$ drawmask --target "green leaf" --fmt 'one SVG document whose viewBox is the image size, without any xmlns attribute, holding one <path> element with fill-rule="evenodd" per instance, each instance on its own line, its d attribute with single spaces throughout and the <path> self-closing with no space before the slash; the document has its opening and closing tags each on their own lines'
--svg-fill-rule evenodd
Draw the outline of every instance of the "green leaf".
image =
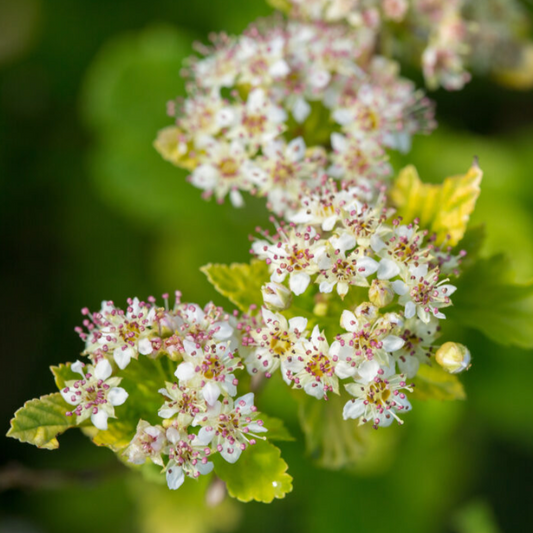
<svg viewBox="0 0 533 533">
<path fill-rule="evenodd" d="M 226 484 L 228 492 L 232 497 L 244 502 L 248 502 L 253 500 L 268 503 L 272 502 L 274 498 L 282 498 L 292 490 L 292 477 L 286 473 L 288 466 L 282 458 L 279 448 L 268 442 L 260 440 L 254 445 L 247 448 L 235 464 L 228 463 L 219 454 L 213 458 L 215 465 L 215 472 Z"/>
<path fill-rule="evenodd" d="M 394 451 L 397 440 L 397 435 L 392 427 L 384 431 L 375 431 L 370 424 L 360 425 L 357 420 L 344 420 L 342 415 L 344 405 L 351 397 L 344 391 L 339 395 L 330 395 L 328 401 L 318 400 L 297 390 L 297 399 L 299 403 L 299 413 L 300 423 L 305 436 L 306 450 L 311 457 L 320 467 L 334 470 L 345 469 L 362 474 L 372 474 L 385 471 L 394 459 Z"/>
<path fill-rule="evenodd" d="M 469 219 L 475 207 L 476 201 L 479 195 L 482 172 L 476 162 L 466 174 L 447 178 L 439 185 L 422 183 L 414 166 L 409 166 L 401 171 L 391 190 L 391 198 L 399 213 L 408 223 L 419 217 L 421 226 L 428 229 L 437 236 L 436 244 L 441 244 L 446 241 L 454 247 L 464 236 Z"/>
<path fill-rule="evenodd" d="M 201 271 L 207 276 L 208 280 L 215 288 L 219 293 L 226 297 L 243 312 L 248 312 L 251 305 L 261 306 L 263 300 L 261 290 L 262 285 L 269 281 L 270 277 L 268 267 L 264 261 L 252 260 L 251 264 L 239 263 L 234 263 L 230 265 L 216 264 L 211 264 L 201 267 Z"/>
<path fill-rule="evenodd" d="M 356 465 L 365 454 L 365 446 L 362 436 L 361 429 L 357 421 L 352 420 L 344 421 L 342 415 L 344 405 L 348 399 L 333 395 L 326 401 L 318 401 L 309 395 L 299 394 L 299 414 L 301 426 L 306 438 L 306 449 L 310 456 L 322 467 L 332 469 L 339 469 Z"/>
<path fill-rule="evenodd" d="M 448 318 L 456 321 L 462 325 L 476 329 L 484 333 L 490 339 L 502 345 L 513 345 L 525 348 L 533 348 L 533 282 L 525 283 L 517 283 L 508 257 L 502 254 L 479 260 L 462 274 L 454 283 L 458 289 L 453 296 L 454 305 L 447 313 Z"/>
<path fill-rule="evenodd" d="M 421 365 L 417 374 L 413 381 L 415 385 L 414 390 L 410 397 L 415 399 L 422 400 L 434 399 L 439 400 L 464 400 L 466 396 L 463 386 L 456 375 L 451 374 L 447 372 L 439 366 L 435 364 L 435 366 Z"/>
<path fill-rule="evenodd" d="M 80 379 L 80 374 L 75 373 L 71 369 L 71 362 L 66 364 L 61 364 L 57 366 L 51 366 L 50 369 L 55 378 L 55 382 L 59 390 L 65 388 L 65 382 L 68 381 Z"/>
<path fill-rule="evenodd" d="M 466 255 L 461 264 L 461 269 L 463 270 L 473 265 L 478 259 L 486 239 L 486 229 L 484 223 L 476 226 L 467 228 L 463 238 L 460 242 L 455 251 L 455 253 L 459 253 L 461 251 L 465 251 L 467 255 Z"/>
<path fill-rule="evenodd" d="M 71 410 L 71 406 L 64 400 L 60 393 L 54 393 L 43 397 L 26 402 L 23 407 L 16 412 L 14 417 L 11 421 L 11 427 L 7 434 L 7 436 L 17 439 L 22 442 L 26 442 L 45 449 L 55 449 L 60 447 L 56 437 L 68 429 L 74 427 L 75 417 L 68 417 L 64 414 Z"/>
<path fill-rule="evenodd" d="M 286 427 L 283 421 L 279 418 L 274 417 L 261 413 L 258 418 L 264 421 L 264 427 L 268 429 L 268 433 L 266 435 L 269 441 L 294 441 L 295 439 L 290 433 Z"/>
</svg>

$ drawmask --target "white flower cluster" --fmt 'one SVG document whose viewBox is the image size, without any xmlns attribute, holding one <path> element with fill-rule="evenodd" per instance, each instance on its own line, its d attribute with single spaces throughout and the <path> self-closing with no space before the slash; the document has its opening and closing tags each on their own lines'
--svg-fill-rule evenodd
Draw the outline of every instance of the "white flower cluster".
<svg viewBox="0 0 533 533">
<path fill-rule="evenodd" d="M 297 0 L 269 0 L 272 4 L 288 13 L 291 18 L 303 21 L 322 21 L 333 24 L 345 22 L 358 31 L 362 40 L 375 46 L 379 42 L 395 39 L 398 34 L 397 50 L 405 49 L 408 55 L 421 56 L 422 67 L 427 84 L 432 88 L 442 86 L 449 90 L 459 90 L 472 78 L 466 69 L 468 65 L 480 70 L 489 70 L 486 65 L 505 62 L 497 60 L 504 50 L 512 50 L 515 56 L 520 56 L 519 28 L 525 24 L 525 10 L 514 0 Z M 506 55 L 507 64 L 517 60 Z"/>
<path fill-rule="evenodd" d="M 252 252 L 269 265 L 272 280 L 263 287 L 262 323 L 248 329 L 243 343 L 246 347 L 245 363 L 250 374 L 261 372 L 270 377 L 279 367 L 285 382 L 317 398 L 327 398 L 328 392 L 339 393 L 339 380 L 350 379 L 345 389 L 355 398 L 345 405 L 344 418 L 358 418 L 361 423 L 370 422 L 376 426 L 388 426 L 401 413 L 411 409 L 405 393 L 411 390 L 405 381 L 416 376 L 420 363 L 435 364 L 433 344 L 439 333 L 439 321 L 445 318 L 443 310 L 450 305 L 455 287 L 447 283 L 446 274 L 456 269 L 461 257 L 435 246 L 431 238 L 414 224 L 404 225 L 385 207 L 383 195 L 372 202 L 362 200 L 358 188 L 340 188 L 333 182 L 326 187 L 318 188 L 302 201 L 301 210 L 291 217 L 291 222 L 278 225 L 273 236 L 267 232 L 253 243 Z M 440 357 L 439 364 L 448 359 L 455 372 L 467 367 L 470 355 L 453 347 Z M 339 323 L 344 331 L 338 334 Z"/>
<path fill-rule="evenodd" d="M 82 311 L 87 317 L 84 323 L 85 329 L 76 328 L 86 345 L 84 353 L 92 362 L 86 366 L 78 361 L 70 366 L 71 370 L 81 375 L 82 379 L 67 381 L 61 392 L 64 399 L 76 408 L 67 416 L 76 416 L 76 424 L 80 424 L 89 417 L 98 430 L 108 430 L 108 418 L 115 418 L 114 407 L 124 404 L 128 397 L 128 391 L 120 387 L 121 375 L 134 360 L 142 356 L 157 359 L 166 357 L 176 362 L 175 381 L 163 383 L 164 387 L 154 393 L 161 395 L 161 406 L 157 412 L 146 414 L 149 419 L 160 419 L 160 424 L 151 424 L 143 419 L 139 420 L 136 434 L 125 452 L 129 461 L 135 464 L 142 464 L 148 459 L 164 468 L 169 488 L 177 489 L 187 476 L 195 478 L 210 472 L 214 467 L 209 457 L 218 452 L 229 463 L 235 463 L 248 445 L 254 445 L 260 434 L 266 431 L 254 405 L 254 396 L 251 392 L 236 399 L 238 381 L 234 373 L 244 367 L 235 353 L 240 344 L 242 326 L 235 315 L 228 315 L 219 307 L 209 303 L 203 310 L 199 305 L 180 303 L 180 293 L 176 293 L 176 305 L 169 310 L 167 294 L 164 308 L 156 307 L 153 297 L 146 303 L 130 298 L 126 312 L 104 301 L 100 312 L 90 313 L 87 308 Z M 135 375 L 134 379 L 143 379 Z"/>
<path fill-rule="evenodd" d="M 267 197 L 269 206 L 276 214 L 285 216 L 294 210 L 303 191 L 318 185 L 329 177 L 341 178 L 354 184 L 369 187 L 390 176 L 391 171 L 385 150 L 389 148 L 408 151 L 412 134 L 429 131 L 433 126 L 433 110 L 429 103 L 410 81 L 400 78 L 397 63 L 373 54 L 371 44 L 362 33 L 344 23 L 328 25 L 317 22 L 287 21 L 274 19 L 260 26 L 251 26 L 241 37 L 218 36 L 212 48 L 202 49 L 205 57 L 192 59 L 187 72 L 190 78 L 187 98 L 169 105 L 170 113 L 176 117 L 176 125 L 161 131 L 155 145 L 165 158 L 191 171 L 190 182 L 204 191 L 205 197 L 214 196 L 220 201 L 228 195 L 235 206 L 243 205 L 241 190 Z"/>
</svg>

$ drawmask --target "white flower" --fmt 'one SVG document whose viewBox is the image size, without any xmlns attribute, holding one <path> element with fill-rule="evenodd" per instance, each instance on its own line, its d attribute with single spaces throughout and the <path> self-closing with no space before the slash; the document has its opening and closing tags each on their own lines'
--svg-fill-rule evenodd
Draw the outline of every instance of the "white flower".
<svg viewBox="0 0 533 533">
<path fill-rule="evenodd" d="M 164 466 L 161 455 L 168 442 L 166 438 L 165 429 L 160 426 L 152 426 L 144 420 L 140 420 L 138 424 L 136 433 L 125 452 L 124 452 L 129 462 L 139 465 L 144 463 L 148 458 L 160 466 Z"/>
<path fill-rule="evenodd" d="M 264 372 L 269 376 L 281 366 L 284 379 L 288 379 L 286 365 L 289 358 L 297 358 L 303 349 L 301 341 L 306 338 L 307 319 L 300 317 L 295 317 L 288 320 L 279 313 L 274 313 L 265 308 L 262 309 L 263 326 L 251 330 L 249 334 L 248 346 L 254 348 L 245 361 L 246 367 L 250 373 Z"/>
<path fill-rule="evenodd" d="M 75 407 L 72 412 L 68 412 L 67 416 L 76 416 L 76 425 L 80 424 L 89 417 L 96 428 L 105 431 L 108 427 L 108 417 L 115 418 L 114 407 L 122 405 L 128 397 L 128 393 L 122 388 L 118 386 L 122 378 L 116 377 L 111 377 L 112 369 L 107 359 L 101 359 L 96 366 L 87 365 L 83 371 L 84 365 L 78 361 L 72 365 L 71 369 L 81 375 L 83 379 L 66 381 L 60 392 L 66 402 Z"/>
</svg>

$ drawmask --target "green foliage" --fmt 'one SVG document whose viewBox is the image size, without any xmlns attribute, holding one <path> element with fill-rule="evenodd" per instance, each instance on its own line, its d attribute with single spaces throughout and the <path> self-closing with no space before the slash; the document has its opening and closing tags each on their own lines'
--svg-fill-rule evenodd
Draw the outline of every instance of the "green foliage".
<svg viewBox="0 0 533 533">
<path fill-rule="evenodd" d="M 200 269 L 207 276 L 208 280 L 215 288 L 219 293 L 226 297 L 243 312 L 248 312 L 251 305 L 259 306 L 262 301 L 261 286 L 268 281 L 270 277 L 268 267 L 264 261 L 252 260 L 251 264 L 234 263 L 230 265 L 214 264 L 208 264 Z"/>
<path fill-rule="evenodd" d="M 331 394 L 326 401 L 318 401 L 314 398 L 297 390 L 295 396 L 298 401 L 298 412 L 301 427 L 304 433 L 306 450 L 311 459 L 319 466 L 331 470 L 347 469 L 353 473 L 366 474 L 375 474 L 387 469 L 388 465 L 393 461 L 397 438 L 394 428 L 389 428 L 385 431 L 376 431 L 368 424 L 360 426 L 357 420 L 344 420 L 342 415 L 344 405 L 351 397 L 343 391 L 340 396 Z"/>
<path fill-rule="evenodd" d="M 421 365 L 417 374 L 413 381 L 415 385 L 414 390 L 410 397 L 415 399 L 424 400 L 432 399 L 441 400 L 464 400 L 466 396 L 463 386 L 457 376 L 449 373 L 436 364 L 431 367 L 427 365 Z"/>
<path fill-rule="evenodd" d="M 454 320 L 465 326 L 479 330 L 492 340 L 501 345 L 513 345 L 525 348 L 533 348 L 533 282 L 525 283 L 517 283 L 508 257 L 501 254 L 485 259 L 481 259 L 465 270 L 455 283 L 458 289 L 453 298 L 454 305 L 448 312 L 449 318 Z"/>
<path fill-rule="evenodd" d="M 66 364 L 60 364 L 57 366 L 51 366 L 50 369 L 54 376 L 55 382 L 58 388 L 61 389 L 65 387 L 65 382 L 68 381 L 80 379 L 80 374 L 75 373 L 71 369 L 71 362 Z"/>
<path fill-rule="evenodd" d="M 261 413 L 260 418 L 264 423 L 264 427 L 268 428 L 268 433 L 266 435 L 269 441 L 294 441 L 295 439 L 290 433 L 286 427 L 283 421 L 279 418 L 274 417 Z"/>
<path fill-rule="evenodd" d="M 248 502 L 253 500 L 265 503 L 270 503 L 276 498 L 282 498 L 292 490 L 292 478 L 287 472 L 288 465 L 281 457 L 281 450 L 269 442 L 258 440 L 256 444 L 247 448 L 235 464 L 229 464 L 221 456 L 217 455 L 213 458 L 215 465 L 215 472 L 226 484 L 229 494 L 241 501 Z"/>
<path fill-rule="evenodd" d="M 11 427 L 7 434 L 7 436 L 32 444 L 38 447 L 51 450 L 59 447 L 57 436 L 73 426 L 73 422 L 75 422 L 75 417 L 68 417 L 64 414 L 71 410 L 71 406 L 64 400 L 60 393 L 55 393 L 31 400 L 25 403 L 23 407 L 16 411 L 14 418 L 11 421 Z"/>
<path fill-rule="evenodd" d="M 463 237 L 469 220 L 480 192 L 482 172 L 475 163 L 465 175 L 446 178 L 441 185 L 427 184 L 421 181 L 414 166 L 409 166 L 401 171 L 391 190 L 391 198 L 399 213 L 408 223 L 418 217 L 422 227 L 437 235 L 436 243 L 440 244 L 446 241 L 453 246 L 457 244 Z"/>
</svg>

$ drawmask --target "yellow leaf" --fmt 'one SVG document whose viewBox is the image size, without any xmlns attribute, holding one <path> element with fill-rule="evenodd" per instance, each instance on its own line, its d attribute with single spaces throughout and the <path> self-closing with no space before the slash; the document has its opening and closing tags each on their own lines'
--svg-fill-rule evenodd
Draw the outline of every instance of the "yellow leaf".
<svg viewBox="0 0 533 533">
<path fill-rule="evenodd" d="M 466 396 L 463 386 L 456 375 L 448 373 L 439 366 L 435 366 L 421 365 L 416 377 L 414 380 L 415 386 L 412 397 L 419 400 L 426 400 L 430 399 L 443 400 L 464 400 Z"/>
<path fill-rule="evenodd" d="M 154 147 L 164 159 L 179 167 L 192 171 L 197 165 L 197 160 L 190 157 L 190 147 L 183 135 L 180 129 L 174 126 L 169 126 L 159 131 L 156 139 L 154 142 Z"/>
<path fill-rule="evenodd" d="M 419 217 L 421 226 L 428 229 L 437 236 L 436 245 L 446 242 L 454 247 L 464 236 L 469 219 L 479 195 L 482 172 L 476 161 L 472 166 L 466 174 L 447 178 L 440 185 L 423 183 L 420 179 L 416 170 L 413 166 L 409 166 L 401 171 L 391 190 L 391 198 L 399 213 L 408 223 Z"/>
</svg>

